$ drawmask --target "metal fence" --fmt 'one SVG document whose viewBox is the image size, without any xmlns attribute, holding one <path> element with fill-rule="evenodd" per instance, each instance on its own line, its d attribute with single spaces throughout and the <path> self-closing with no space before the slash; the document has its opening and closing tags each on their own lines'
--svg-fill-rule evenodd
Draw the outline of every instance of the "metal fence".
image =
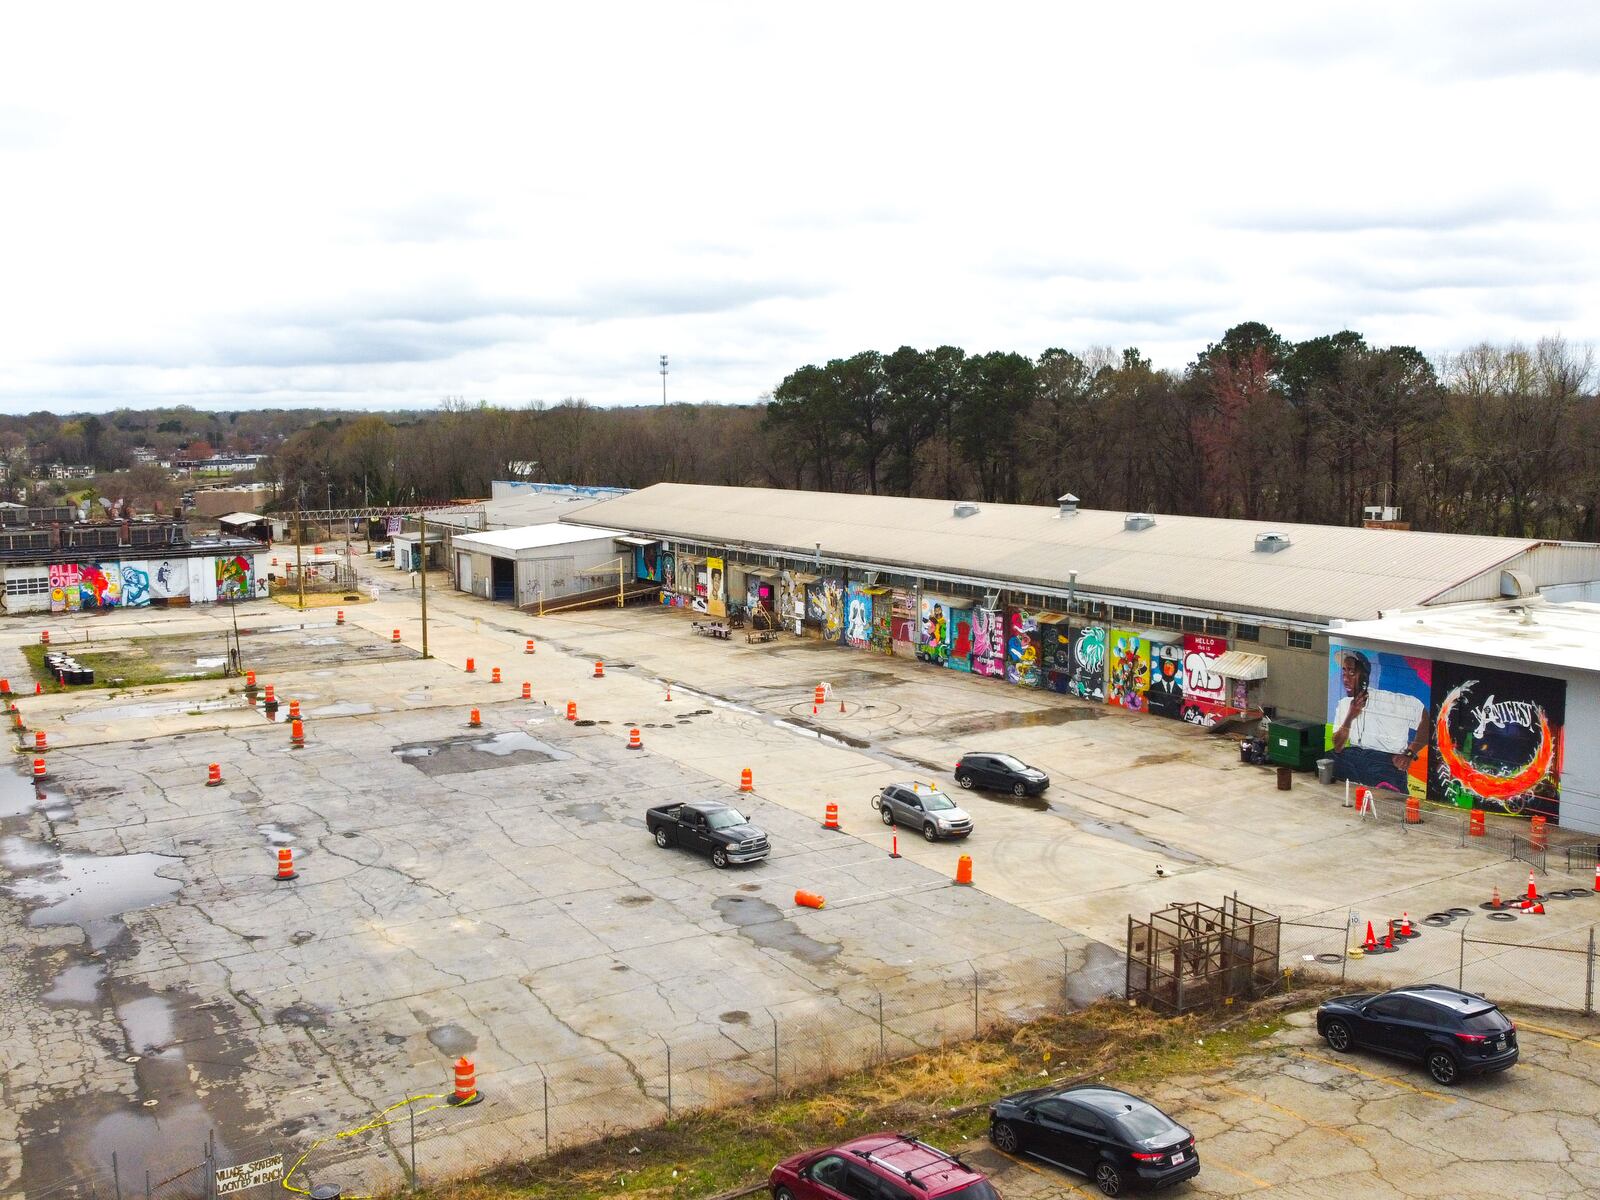
<svg viewBox="0 0 1600 1200">
<path fill-rule="evenodd" d="M 1122 985 L 1123 961 L 1104 946 L 1076 944 L 1036 952 L 997 954 L 885 979 L 879 986 L 848 987 L 786 1005 L 728 1011 L 702 1034 L 641 1035 L 624 1051 L 501 1069 L 479 1061 L 481 1104 L 452 1106 L 444 1069 L 417 1091 L 351 1127 L 310 1134 L 241 1146 L 232 1142 L 214 1163 L 195 1153 L 151 1166 L 148 1191 L 144 1174 L 107 1162 L 103 1170 L 30 1195 L 126 1200 L 214 1200 L 213 1170 L 281 1151 L 291 1191 L 328 1183 L 339 1185 L 347 1198 L 440 1183 L 507 1163 L 524 1162 L 697 1110 L 721 1108 L 839 1077 L 891 1060 L 959 1043 L 994 1030 L 1079 1007 Z"/>
</svg>

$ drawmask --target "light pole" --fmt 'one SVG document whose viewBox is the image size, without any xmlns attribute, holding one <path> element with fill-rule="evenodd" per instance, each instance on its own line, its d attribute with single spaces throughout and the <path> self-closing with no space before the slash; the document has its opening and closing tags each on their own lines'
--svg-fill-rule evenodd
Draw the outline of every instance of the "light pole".
<svg viewBox="0 0 1600 1200">
<path fill-rule="evenodd" d="M 668 357 L 665 353 L 660 356 L 660 373 L 662 377 L 662 388 L 663 406 L 665 407 L 667 403 L 667 391 Z"/>
</svg>

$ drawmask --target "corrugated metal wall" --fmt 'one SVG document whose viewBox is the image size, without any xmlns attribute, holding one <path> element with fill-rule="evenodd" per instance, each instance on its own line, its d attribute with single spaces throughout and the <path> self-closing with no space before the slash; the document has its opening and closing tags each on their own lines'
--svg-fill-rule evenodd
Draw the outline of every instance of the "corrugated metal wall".
<svg viewBox="0 0 1600 1200">
<path fill-rule="evenodd" d="M 1441 593 L 1428 603 L 1439 604 L 1500 598 L 1501 573 L 1507 569 L 1526 574 L 1537 587 L 1600 581 L 1600 546 L 1577 543 L 1543 543 L 1515 556 L 1497 568 L 1487 571 Z"/>
</svg>

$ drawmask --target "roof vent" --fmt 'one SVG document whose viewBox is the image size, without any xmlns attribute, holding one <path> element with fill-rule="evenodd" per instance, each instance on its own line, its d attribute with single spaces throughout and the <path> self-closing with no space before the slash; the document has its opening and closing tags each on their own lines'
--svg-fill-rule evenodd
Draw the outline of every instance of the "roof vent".
<svg viewBox="0 0 1600 1200">
<path fill-rule="evenodd" d="M 954 505 L 953 509 L 953 513 L 956 518 L 966 518 L 978 514 L 979 508 L 976 503 L 968 502 L 959 502 Z"/>
<path fill-rule="evenodd" d="M 1059 516 L 1063 517 L 1075 515 L 1078 510 L 1079 498 L 1069 492 L 1058 497 Z"/>
<path fill-rule="evenodd" d="M 1125 530 L 1132 531 L 1142 530 L 1153 526 L 1156 522 L 1153 515 L 1146 513 L 1133 513 L 1125 516 L 1124 525 Z"/>
<path fill-rule="evenodd" d="M 1528 575 L 1521 571 L 1506 569 L 1500 572 L 1499 591 L 1501 596 L 1507 598 L 1521 598 L 1536 595 L 1538 590 Z"/>
<path fill-rule="evenodd" d="M 1274 553 L 1284 550 L 1292 544 L 1290 537 L 1286 534 L 1274 531 L 1267 531 L 1257 535 L 1254 541 L 1254 549 L 1259 552 Z"/>
</svg>

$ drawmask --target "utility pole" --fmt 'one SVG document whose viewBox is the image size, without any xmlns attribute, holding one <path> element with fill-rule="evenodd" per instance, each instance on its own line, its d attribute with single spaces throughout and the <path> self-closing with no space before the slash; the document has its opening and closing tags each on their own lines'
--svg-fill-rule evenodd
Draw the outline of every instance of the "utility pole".
<svg viewBox="0 0 1600 1200">
<path fill-rule="evenodd" d="M 668 357 L 665 353 L 660 356 L 660 373 L 662 377 L 662 401 L 664 408 L 667 403 L 667 391 Z"/>
<path fill-rule="evenodd" d="M 421 621 L 422 659 L 429 658 L 426 596 L 426 584 L 428 561 L 428 552 L 426 518 L 426 509 L 419 509 L 419 541 L 421 590 L 420 594 L 421 604 Z"/>
<path fill-rule="evenodd" d="M 305 608 L 304 599 L 304 575 L 302 554 L 303 546 L 303 527 L 300 501 L 297 497 L 295 509 L 296 549 L 296 568 L 298 595 L 298 606 L 302 612 Z"/>
</svg>

